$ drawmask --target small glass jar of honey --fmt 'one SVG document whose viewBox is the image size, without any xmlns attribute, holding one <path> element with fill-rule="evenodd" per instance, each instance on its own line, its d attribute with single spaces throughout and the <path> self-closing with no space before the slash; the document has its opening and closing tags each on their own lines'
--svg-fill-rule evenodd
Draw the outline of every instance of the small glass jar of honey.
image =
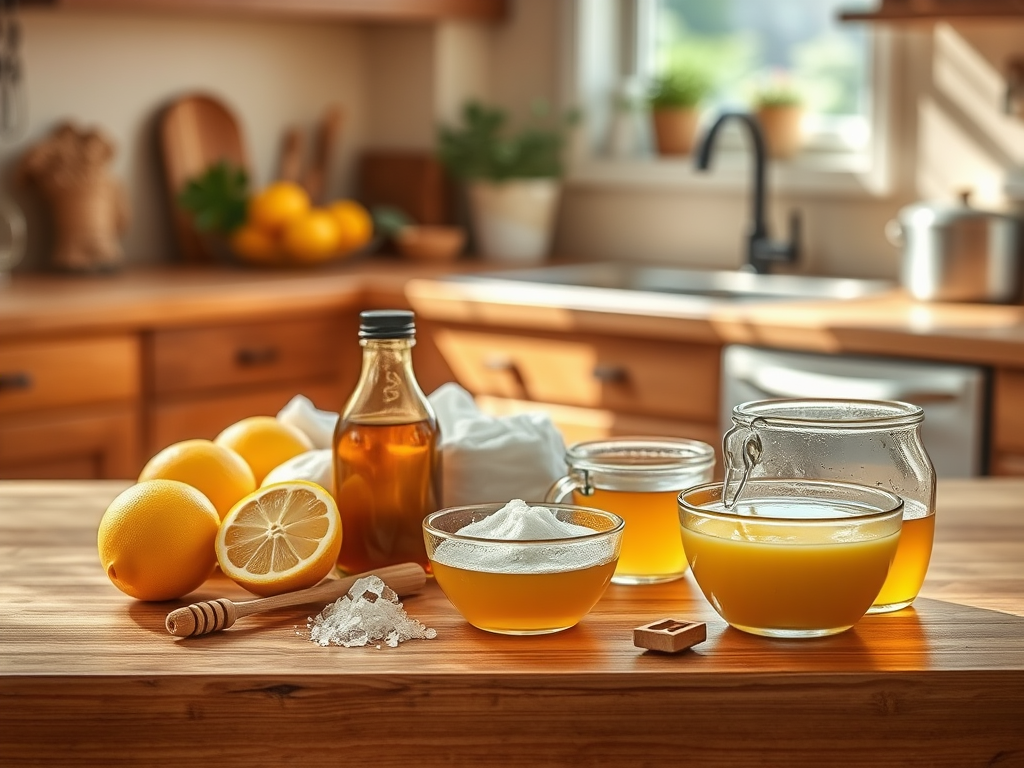
<svg viewBox="0 0 1024 768">
<path fill-rule="evenodd" d="M 621 584 L 645 584 L 676 580 L 686 573 L 688 566 L 680 535 L 677 502 L 679 492 L 712 479 L 715 463 L 714 450 L 710 445 L 690 438 L 622 437 L 577 443 L 569 447 L 565 456 L 569 470 L 567 476 L 557 481 L 548 492 L 547 502 L 559 502 L 571 495 L 573 503 L 607 511 L 619 516 L 625 523 L 619 559 L 612 581 Z"/>
</svg>

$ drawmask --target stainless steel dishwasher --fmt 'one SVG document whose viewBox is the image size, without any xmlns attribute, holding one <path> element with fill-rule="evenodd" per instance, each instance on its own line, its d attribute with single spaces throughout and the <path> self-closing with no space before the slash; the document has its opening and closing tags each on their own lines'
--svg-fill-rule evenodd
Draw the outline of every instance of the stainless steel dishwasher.
<svg viewBox="0 0 1024 768">
<path fill-rule="evenodd" d="M 772 350 L 734 345 L 726 347 L 723 355 L 721 413 L 722 433 L 732 425 L 731 412 L 734 405 L 753 400 L 772 398 L 832 398 L 906 401 L 921 406 L 926 412 L 921 435 L 939 478 L 973 477 L 986 471 L 984 432 L 986 387 L 986 375 L 983 367 L 854 356 L 835 356 Z"/>
</svg>

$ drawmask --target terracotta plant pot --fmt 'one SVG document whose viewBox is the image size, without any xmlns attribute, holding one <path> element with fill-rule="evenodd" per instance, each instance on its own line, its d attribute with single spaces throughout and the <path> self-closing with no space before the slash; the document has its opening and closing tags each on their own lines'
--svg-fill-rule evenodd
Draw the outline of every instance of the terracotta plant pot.
<svg viewBox="0 0 1024 768">
<path fill-rule="evenodd" d="M 803 141 L 802 126 L 803 108 L 797 105 L 771 106 L 758 108 L 756 114 L 763 130 L 769 156 L 778 159 L 789 159 L 799 152 Z"/>
<path fill-rule="evenodd" d="M 699 112 L 696 108 L 673 108 L 652 110 L 652 116 L 656 146 L 659 155 L 672 156 L 681 156 L 688 155 L 692 152 L 696 142 Z"/>
<path fill-rule="evenodd" d="M 501 261 L 540 262 L 547 256 L 552 236 L 560 191 L 560 180 L 552 178 L 518 179 L 501 182 L 475 182 L 469 186 L 469 200 L 476 246 L 482 258 Z"/>
</svg>

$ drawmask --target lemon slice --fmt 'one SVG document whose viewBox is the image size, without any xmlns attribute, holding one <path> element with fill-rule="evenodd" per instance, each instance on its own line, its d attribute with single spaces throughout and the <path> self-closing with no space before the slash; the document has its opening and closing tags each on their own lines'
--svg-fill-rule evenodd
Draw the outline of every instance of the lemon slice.
<svg viewBox="0 0 1024 768">
<path fill-rule="evenodd" d="M 221 523 L 216 540 L 216 556 L 222 571 L 242 587 L 260 596 L 269 596 L 313 586 L 330 573 L 336 563 L 342 540 L 342 523 L 336 503 L 330 493 L 320 485 L 306 481 L 289 481 L 268 485 L 258 489 L 238 502 Z"/>
</svg>

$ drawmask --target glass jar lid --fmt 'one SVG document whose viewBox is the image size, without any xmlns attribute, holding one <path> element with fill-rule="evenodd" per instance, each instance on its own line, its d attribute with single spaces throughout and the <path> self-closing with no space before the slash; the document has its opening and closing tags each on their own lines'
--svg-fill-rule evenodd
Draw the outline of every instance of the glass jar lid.
<svg viewBox="0 0 1024 768">
<path fill-rule="evenodd" d="M 920 424 L 924 418 L 924 412 L 921 406 L 899 401 L 886 401 L 810 398 L 749 401 L 733 407 L 732 418 L 735 423 L 749 427 L 756 421 L 758 425 L 808 429 L 837 430 L 869 430 L 890 429 Z"/>
<path fill-rule="evenodd" d="M 579 480 L 584 488 L 591 487 L 608 490 L 641 491 L 681 490 L 685 486 L 701 482 L 704 475 L 709 477 L 715 462 L 714 449 L 708 444 L 692 439 L 676 438 L 622 437 L 576 443 L 568 448 L 565 457 L 571 474 Z"/>
</svg>

